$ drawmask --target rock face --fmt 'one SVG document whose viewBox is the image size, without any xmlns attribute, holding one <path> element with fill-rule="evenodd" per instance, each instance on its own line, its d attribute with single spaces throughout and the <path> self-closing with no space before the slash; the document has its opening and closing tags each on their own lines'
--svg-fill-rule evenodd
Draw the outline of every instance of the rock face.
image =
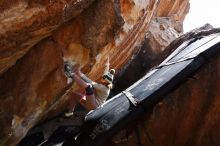
<svg viewBox="0 0 220 146">
<path fill-rule="evenodd" d="M 78 15 L 85 8 L 93 1 L 84 0 L 80 1 L 71 0 L 69 1 L 62 0 L 54 1 L 53 2 L 48 0 L 44 1 L 35 1 L 11 0 L 9 1 L 0 1 L 0 8 L 1 13 L 0 18 L 0 37 L 1 41 L 0 42 L 1 46 L 0 55 L 1 53 L 0 60 L 0 75 L 4 72 L 16 62 L 20 58 L 33 46 L 39 42 L 39 41 L 48 36 L 52 34 L 50 33 L 63 23 Z"/>
<path fill-rule="evenodd" d="M 208 146 L 210 145 L 217 146 L 220 144 L 219 140 L 220 136 L 219 128 L 218 124 L 220 119 L 219 114 L 219 106 L 220 88 L 218 84 L 220 79 L 220 67 L 219 58 L 220 60 L 219 54 L 213 58 L 205 65 L 194 75 L 186 81 L 175 90 L 164 98 L 164 100 L 156 105 L 151 111 L 146 113 L 146 115 L 140 118 L 135 124 L 135 128 L 131 126 L 127 127 L 127 130 L 122 130 L 114 139 L 115 145 L 119 146 L 123 145 L 132 146 L 141 143 L 146 146 L 151 145 L 163 146 L 174 145 L 183 146 L 187 145 L 191 146 L 196 145 Z M 220 29 L 212 29 L 208 24 L 202 28 L 186 34 L 182 36 L 173 42 L 167 48 L 166 53 L 162 53 L 162 56 L 166 56 L 167 52 L 171 52 L 172 48 L 176 48 L 185 41 L 191 38 L 199 38 L 213 33 L 220 32 Z M 137 137 L 137 129 L 139 129 L 139 137 Z M 164 57 L 160 57 L 159 60 L 162 58 Z"/>
<path fill-rule="evenodd" d="M 74 91 L 74 87 L 70 88 L 70 84 L 63 72 L 63 61 L 70 61 L 72 64 L 79 63 L 84 73 L 87 73 L 93 80 L 99 80 L 103 72 L 106 59 L 109 58 L 110 62 L 110 67 L 115 68 L 119 77 L 121 76 L 130 63 L 140 50 L 143 44 L 149 46 L 148 50 L 158 57 L 167 45 L 177 37 L 182 30 L 182 22 L 189 9 L 189 4 L 188 0 L 162 1 L 150 0 L 116 0 L 112 1 L 106 0 L 99 1 L 89 0 L 57 0 L 53 1 L 47 0 L 34 1 L 26 0 L 1 0 L 0 5 L 0 66 L 0 144 L 10 146 L 16 145 L 27 132 L 32 127 L 40 121 L 56 114 L 63 110 L 67 103 L 69 89 Z"/>
</svg>

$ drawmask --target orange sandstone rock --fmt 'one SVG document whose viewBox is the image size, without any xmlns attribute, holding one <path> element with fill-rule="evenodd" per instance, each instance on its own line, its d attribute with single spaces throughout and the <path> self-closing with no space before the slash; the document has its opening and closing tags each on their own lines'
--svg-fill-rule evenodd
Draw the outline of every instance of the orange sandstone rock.
<svg viewBox="0 0 220 146">
<path fill-rule="evenodd" d="M 147 39 L 152 50 L 158 53 L 164 50 L 165 46 L 169 44 L 182 30 L 175 26 L 181 26 L 183 20 L 188 10 L 188 0 L 181 3 L 177 0 L 176 3 L 170 1 L 166 2 L 169 8 L 166 13 L 162 11 L 164 5 L 164 1 L 148 0 L 123 0 L 115 1 L 103 0 L 99 1 L 87 0 L 54 0 L 56 1 L 30 0 L 4 0 L 0 2 L 0 46 L 0 124 L 1 128 L 0 137 L 3 141 L 7 141 L 7 145 L 16 145 L 27 132 L 32 127 L 41 120 L 52 116 L 60 112 L 66 107 L 69 96 L 68 92 L 69 86 L 67 79 L 63 71 L 63 61 L 69 61 L 74 64 L 79 63 L 83 71 L 89 75 L 93 80 L 98 80 L 102 75 L 107 58 L 109 58 L 111 68 L 115 68 L 118 74 L 122 72 L 133 58 Z M 177 18 L 171 17 L 175 14 L 179 15 Z M 168 17 L 167 21 L 159 17 Z M 181 13 L 176 7 L 181 6 Z M 75 85 L 70 89 L 75 91 Z"/>
</svg>

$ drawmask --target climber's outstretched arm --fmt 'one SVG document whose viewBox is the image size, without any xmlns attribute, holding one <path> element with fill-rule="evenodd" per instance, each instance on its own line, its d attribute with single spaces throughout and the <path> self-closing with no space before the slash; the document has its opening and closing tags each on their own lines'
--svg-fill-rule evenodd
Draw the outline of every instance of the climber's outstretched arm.
<svg viewBox="0 0 220 146">
<path fill-rule="evenodd" d="M 86 88 L 91 84 L 89 83 L 88 83 L 81 78 L 81 77 L 76 74 L 75 75 L 74 73 L 73 78 L 78 85 L 85 89 Z"/>
</svg>

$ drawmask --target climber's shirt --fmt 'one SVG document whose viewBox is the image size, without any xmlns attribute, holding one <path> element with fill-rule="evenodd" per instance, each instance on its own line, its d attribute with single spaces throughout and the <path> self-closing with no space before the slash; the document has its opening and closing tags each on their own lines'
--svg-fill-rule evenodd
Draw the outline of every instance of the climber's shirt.
<svg viewBox="0 0 220 146">
<path fill-rule="evenodd" d="M 110 89 L 107 87 L 105 85 L 94 82 L 92 82 L 92 83 L 94 90 L 96 98 L 96 103 L 97 101 L 98 106 L 102 105 L 107 99 L 110 93 Z"/>
<path fill-rule="evenodd" d="M 81 78 L 88 83 L 91 83 L 94 89 L 94 93 L 96 98 L 96 103 L 97 101 L 98 106 L 101 106 L 107 99 L 110 93 L 110 88 L 109 88 L 106 86 L 102 84 L 97 83 L 93 81 L 83 74 L 81 74 Z"/>
</svg>

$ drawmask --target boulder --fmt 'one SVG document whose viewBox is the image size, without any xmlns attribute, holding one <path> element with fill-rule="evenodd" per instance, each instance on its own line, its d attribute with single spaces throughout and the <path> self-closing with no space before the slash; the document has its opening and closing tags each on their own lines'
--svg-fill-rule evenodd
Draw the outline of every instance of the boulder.
<svg viewBox="0 0 220 146">
<path fill-rule="evenodd" d="M 92 80 L 99 80 L 102 75 L 106 61 L 109 57 L 111 68 L 115 68 L 119 78 L 140 50 L 145 40 L 148 40 L 152 50 L 156 53 L 163 51 L 165 47 L 181 33 L 182 29 L 182 22 L 189 9 L 189 4 L 188 0 L 182 1 L 180 0 L 170 1 L 122 0 L 113 1 L 105 0 L 100 1 L 88 0 L 57 0 L 53 1 L 49 0 L 36 0 L 32 1 L 28 0 L 2 0 L 0 3 L 0 43 L 1 45 L 0 52 L 0 122 L 1 129 L 0 136 L 0 144 L 10 146 L 16 145 L 26 134 L 28 130 L 38 123 L 63 111 L 67 104 L 70 91 L 74 91 L 76 87 L 71 85 L 71 81 L 65 76 L 63 69 L 63 62 L 68 61 L 74 64 L 79 63 L 83 72 L 87 74 Z M 166 7 L 164 7 L 164 2 L 166 2 Z"/>
</svg>

